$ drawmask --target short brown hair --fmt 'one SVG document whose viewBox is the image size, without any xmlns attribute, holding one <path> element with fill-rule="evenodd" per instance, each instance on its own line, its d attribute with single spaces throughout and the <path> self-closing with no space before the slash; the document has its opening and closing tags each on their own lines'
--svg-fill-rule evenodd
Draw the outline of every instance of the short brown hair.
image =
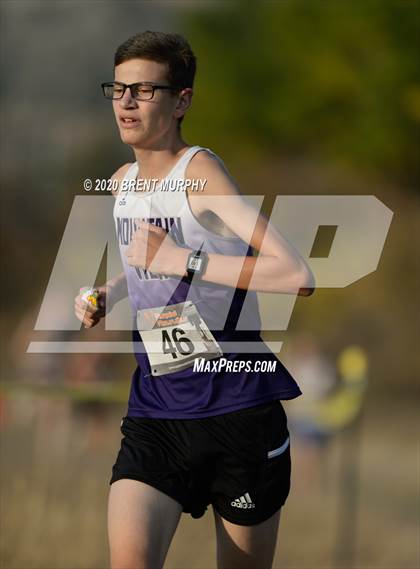
<svg viewBox="0 0 420 569">
<path fill-rule="evenodd" d="M 131 37 L 119 46 L 115 54 L 114 61 L 115 66 L 131 59 L 140 58 L 167 64 L 168 70 L 168 78 L 169 84 L 177 88 L 192 88 L 196 69 L 196 59 L 187 41 L 180 34 L 151 31 L 146 31 L 138 34 Z"/>
</svg>

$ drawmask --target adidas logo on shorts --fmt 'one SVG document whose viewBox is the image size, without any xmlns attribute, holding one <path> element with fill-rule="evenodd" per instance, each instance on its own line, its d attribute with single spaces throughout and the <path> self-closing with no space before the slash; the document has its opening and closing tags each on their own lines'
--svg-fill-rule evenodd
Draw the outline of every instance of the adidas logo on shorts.
<svg viewBox="0 0 420 569">
<path fill-rule="evenodd" d="M 255 508 L 255 504 L 252 501 L 250 497 L 249 493 L 245 493 L 244 495 L 236 499 L 231 502 L 231 506 L 239 508 L 249 509 L 251 508 Z"/>
</svg>

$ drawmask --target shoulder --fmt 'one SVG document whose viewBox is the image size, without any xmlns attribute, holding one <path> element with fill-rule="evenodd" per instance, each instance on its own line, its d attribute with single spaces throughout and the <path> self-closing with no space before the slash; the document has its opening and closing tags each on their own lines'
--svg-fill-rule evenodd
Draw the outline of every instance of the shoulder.
<svg viewBox="0 0 420 569">
<path fill-rule="evenodd" d="M 114 173 L 111 177 L 112 180 L 118 180 L 118 182 L 121 182 L 126 174 L 127 174 L 128 169 L 132 166 L 132 163 L 126 163 L 114 172 Z M 114 190 L 112 190 L 112 193 L 116 198 L 119 192 L 119 185 L 121 184 L 118 184 L 118 188 Z"/>
<path fill-rule="evenodd" d="M 218 156 L 203 149 L 196 153 L 191 159 L 185 171 L 185 178 L 192 179 L 205 179 L 206 183 L 204 187 L 203 193 L 209 195 L 218 195 L 223 194 L 238 193 L 238 188 L 236 182 L 228 171 L 222 160 Z"/>
</svg>

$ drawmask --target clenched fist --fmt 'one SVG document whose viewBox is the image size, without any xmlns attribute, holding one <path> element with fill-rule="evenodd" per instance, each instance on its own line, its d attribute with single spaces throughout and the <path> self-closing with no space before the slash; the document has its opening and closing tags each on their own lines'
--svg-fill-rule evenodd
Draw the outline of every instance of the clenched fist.
<svg viewBox="0 0 420 569">
<path fill-rule="evenodd" d="M 80 292 L 75 298 L 74 309 L 76 317 L 82 322 L 85 328 L 92 328 L 104 317 L 106 313 L 110 311 L 111 307 L 107 301 L 108 287 L 105 286 L 94 289 L 98 292 L 96 301 L 97 305 L 95 306 L 83 299 L 84 292 Z"/>
<path fill-rule="evenodd" d="M 155 273 L 165 274 L 184 275 L 186 263 L 189 251 L 177 245 L 165 230 L 150 223 L 145 222 L 141 222 L 126 252 L 127 261 L 130 266 L 139 267 L 149 270 Z"/>
</svg>

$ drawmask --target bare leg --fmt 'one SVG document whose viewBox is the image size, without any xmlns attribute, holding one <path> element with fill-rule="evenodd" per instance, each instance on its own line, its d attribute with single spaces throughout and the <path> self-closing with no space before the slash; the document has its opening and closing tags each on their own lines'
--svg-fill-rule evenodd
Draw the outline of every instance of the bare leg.
<svg viewBox="0 0 420 569">
<path fill-rule="evenodd" d="M 128 479 L 121 479 L 111 484 L 108 505 L 108 536 L 109 540 L 111 569 L 158 569 L 162 568 L 173 536 L 177 527 L 183 507 L 175 500 L 151 486 L 139 481 Z"/>
<path fill-rule="evenodd" d="M 243 526 L 231 523 L 224 519 L 213 509 L 215 518 L 217 545 L 217 569 L 271 569 L 275 550 L 280 516 L 280 510 L 267 520 L 259 524 L 251 526 Z"/>
</svg>

